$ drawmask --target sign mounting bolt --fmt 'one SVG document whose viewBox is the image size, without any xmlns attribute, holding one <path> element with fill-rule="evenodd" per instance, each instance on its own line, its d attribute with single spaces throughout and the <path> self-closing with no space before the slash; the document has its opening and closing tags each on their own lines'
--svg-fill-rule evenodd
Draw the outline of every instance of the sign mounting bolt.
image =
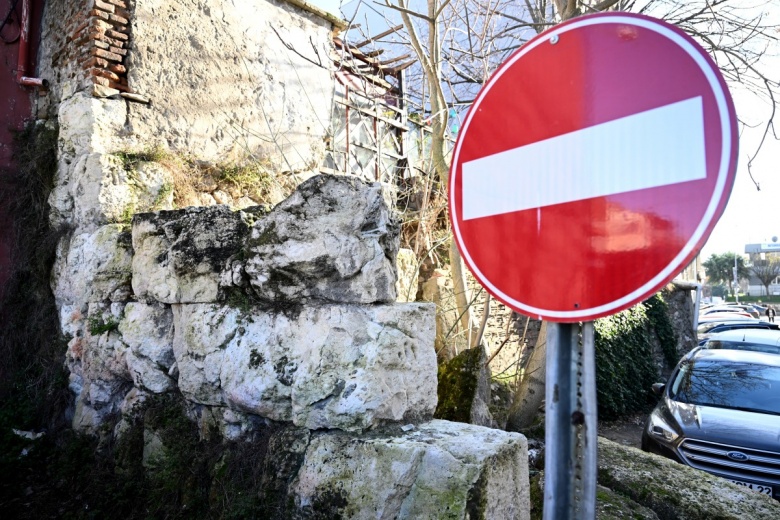
<svg viewBox="0 0 780 520">
<path fill-rule="evenodd" d="M 555 44 L 559 41 L 559 36 L 556 34 L 550 38 L 550 43 L 554 45 Z"/>
</svg>

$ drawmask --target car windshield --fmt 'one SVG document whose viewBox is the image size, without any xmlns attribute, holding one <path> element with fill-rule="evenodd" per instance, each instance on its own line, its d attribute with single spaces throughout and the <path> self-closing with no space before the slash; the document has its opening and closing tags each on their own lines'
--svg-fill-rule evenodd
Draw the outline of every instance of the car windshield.
<svg viewBox="0 0 780 520">
<path fill-rule="evenodd" d="M 774 354 L 780 354 L 780 346 L 763 344 L 746 341 L 728 341 L 724 340 L 710 339 L 706 344 L 707 348 L 712 349 L 720 349 L 741 350 Z"/>
<path fill-rule="evenodd" d="M 739 362 L 731 362 L 700 360 L 690 360 L 683 362 L 670 389 L 670 398 L 683 403 L 734 409 L 780 415 L 780 400 L 777 396 L 780 392 L 780 367 L 776 367 Z"/>
</svg>

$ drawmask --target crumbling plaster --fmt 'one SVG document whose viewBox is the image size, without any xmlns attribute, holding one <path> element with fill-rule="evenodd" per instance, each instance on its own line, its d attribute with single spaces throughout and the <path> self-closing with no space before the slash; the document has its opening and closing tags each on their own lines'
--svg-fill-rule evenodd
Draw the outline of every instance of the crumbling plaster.
<svg viewBox="0 0 780 520">
<path fill-rule="evenodd" d="M 205 160 L 223 160 L 231 155 L 238 161 L 247 157 L 270 161 L 277 171 L 306 171 L 319 166 L 323 156 L 334 90 L 333 69 L 330 57 L 332 23 L 283 1 L 245 0 L 239 3 L 221 0 L 135 0 L 130 52 L 127 59 L 129 84 L 134 91 L 151 98 L 150 105 L 130 104 L 127 123 L 129 132 L 140 140 L 147 136 L 177 151 L 197 152 L 198 158 Z"/>
<path fill-rule="evenodd" d="M 72 3 L 48 2 L 44 12 L 38 74 L 51 82 L 50 90 L 37 100 L 36 113 L 39 118 L 58 118 L 61 104 L 79 93 L 108 97 L 125 107 L 121 131 L 110 138 L 121 138 L 121 149 L 140 150 L 159 147 L 209 163 L 259 161 L 278 172 L 308 172 L 316 170 L 323 160 L 334 95 L 333 63 L 331 58 L 333 31 L 344 26 L 342 21 L 301 1 L 267 0 L 135 0 L 127 3 L 130 14 L 130 33 L 125 61 L 130 92 L 149 100 L 148 105 L 119 98 L 120 92 L 91 84 L 80 69 L 85 56 L 71 34 L 76 19 L 83 18 L 92 0 L 81 0 Z"/>
</svg>

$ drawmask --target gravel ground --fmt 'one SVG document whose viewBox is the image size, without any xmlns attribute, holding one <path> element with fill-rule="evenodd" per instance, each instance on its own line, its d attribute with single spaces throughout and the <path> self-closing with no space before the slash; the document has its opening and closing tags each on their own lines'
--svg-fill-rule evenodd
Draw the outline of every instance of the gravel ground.
<svg viewBox="0 0 780 520">
<path fill-rule="evenodd" d="M 600 422 L 598 428 L 598 435 L 626 446 L 640 448 L 642 431 L 648 414 L 639 414 L 620 421 L 610 422 Z"/>
</svg>

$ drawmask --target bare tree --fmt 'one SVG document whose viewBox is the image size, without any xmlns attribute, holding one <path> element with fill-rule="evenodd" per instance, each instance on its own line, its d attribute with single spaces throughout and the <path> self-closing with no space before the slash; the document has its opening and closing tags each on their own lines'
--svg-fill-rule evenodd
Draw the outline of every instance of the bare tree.
<svg viewBox="0 0 780 520">
<path fill-rule="evenodd" d="M 780 34 L 777 26 L 767 22 L 767 10 L 777 0 L 759 1 L 748 7 L 736 0 L 524 0 L 520 2 L 507 0 L 427 0 L 413 3 L 409 0 L 382 0 L 386 8 L 399 15 L 405 30 L 399 34 L 401 42 L 410 45 L 419 61 L 418 77 L 411 70 L 409 75 L 418 103 L 431 125 L 432 169 L 447 190 L 450 142 L 448 138 L 449 118 L 453 110 L 467 107 L 492 72 L 507 56 L 536 34 L 555 24 L 580 15 L 612 10 L 630 11 L 655 16 L 675 25 L 693 37 L 711 54 L 729 83 L 759 96 L 771 105 L 763 125 L 763 142 L 769 135 L 775 138 L 774 123 L 780 71 L 763 68 L 762 57 L 775 52 Z M 470 330 L 470 315 L 462 261 L 455 244 L 450 242 L 449 254 L 464 330 Z M 544 374 L 535 369 L 533 378 L 516 393 L 516 413 L 522 408 L 536 411 L 544 396 Z M 546 343 L 542 342 L 534 351 L 528 366 L 545 367 Z M 533 413 L 523 413 L 524 420 L 509 419 L 515 430 L 524 427 Z M 748 166 L 759 151 L 750 152 Z M 741 120 L 743 127 L 753 123 Z"/>
<path fill-rule="evenodd" d="M 769 290 L 770 286 L 777 277 L 780 276 L 780 260 L 773 258 L 768 258 L 765 260 L 756 260 L 750 268 L 750 272 L 759 279 L 766 289 L 766 295 L 770 294 Z"/>
</svg>

